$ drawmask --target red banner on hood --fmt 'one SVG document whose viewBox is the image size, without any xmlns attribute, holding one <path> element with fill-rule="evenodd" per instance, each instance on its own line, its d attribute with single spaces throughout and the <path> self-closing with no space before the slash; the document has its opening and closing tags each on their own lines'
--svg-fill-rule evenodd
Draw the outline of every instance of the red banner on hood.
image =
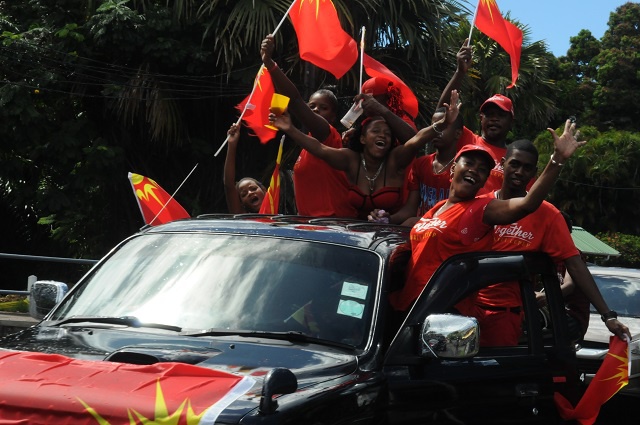
<svg viewBox="0 0 640 425">
<path fill-rule="evenodd" d="M 253 386 L 254 379 L 229 373 L 181 363 L 159 363 L 152 365 L 135 365 L 122 363 L 76 360 L 61 355 L 8 351 L 0 353 L 0 425 L 18 424 L 41 425 L 97 425 L 130 425 L 158 423 L 177 425 L 213 424 L 221 411 Z"/>
</svg>

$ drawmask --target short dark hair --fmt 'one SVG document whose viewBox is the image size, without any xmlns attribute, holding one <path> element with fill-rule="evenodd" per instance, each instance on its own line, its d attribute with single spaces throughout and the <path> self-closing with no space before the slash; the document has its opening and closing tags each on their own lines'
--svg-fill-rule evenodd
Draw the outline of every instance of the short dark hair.
<svg viewBox="0 0 640 425">
<path fill-rule="evenodd" d="M 518 150 L 522 151 L 527 152 L 534 156 L 536 164 L 537 163 L 539 155 L 538 151 L 534 144 L 530 140 L 526 139 L 519 139 L 507 145 L 506 150 L 505 156 L 505 160 L 510 158 L 514 150 Z"/>
<path fill-rule="evenodd" d="M 328 88 L 322 88 L 317 90 L 314 94 L 325 96 L 329 99 L 329 102 L 337 114 L 339 107 L 339 103 L 337 98 L 334 92 Z"/>
<path fill-rule="evenodd" d="M 456 130 L 464 128 L 463 127 L 463 121 L 462 114 L 458 112 L 458 115 L 456 119 L 453 124 L 453 126 Z M 440 113 L 444 113 L 446 114 L 447 109 L 443 106 L 437 108 L 436 109 L 433 114 Z"/>
<path fill-rule="evenodd" d="M 266 188 L 263 183 L 251 177 L 244 177 L 237 181 L 236 184 L 236 190 L 240 190 L 239 189 L 240 184 L 244 181 L 251 181 L 253 182 L 260 187 L 263 191 L 267 189 Z"/>
</svg>

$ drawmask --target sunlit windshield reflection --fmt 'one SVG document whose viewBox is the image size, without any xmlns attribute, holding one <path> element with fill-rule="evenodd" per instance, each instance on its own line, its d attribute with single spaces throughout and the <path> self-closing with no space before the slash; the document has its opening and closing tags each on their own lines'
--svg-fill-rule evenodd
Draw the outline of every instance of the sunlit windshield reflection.
<svg viewBox="0 0 640 425">
<path fill-rule="evenodd" d="M 640 317 L 640 278 L 620 275 L 609 275 L 592 273 L 598 287 L 609 308 L 610 308 L 622 315 Z M 591 306 L 592 312 L 596 312 L 595 308 Z"/>
<path fill-rule="evenodd" d="M 54 313 L 52 320 L 59 320 L 71 316 L 135 316 L 142 322 L 159 323 L 197 330 L 211 329 L 250 330 L 281 332 L 292 331 L 357 346 L 363 343 L 368 329 L 380 266 L 379 257 L 369 251 L 324 244 L 272 238 L 242 236 L 173 234 L 169 235 L 145 235 L 132 240 L 119 250 L 76 289 Z"/>
</svg>

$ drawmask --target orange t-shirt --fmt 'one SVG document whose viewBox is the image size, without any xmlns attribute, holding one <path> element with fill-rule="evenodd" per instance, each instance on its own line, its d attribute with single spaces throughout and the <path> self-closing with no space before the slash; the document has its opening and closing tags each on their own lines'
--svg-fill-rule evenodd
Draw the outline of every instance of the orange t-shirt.
<svg viewBox="0 0 640 425">
<path fill-rule="evenodd" d="M 579 254 L 563 217 L 559 210 L 550 203 L 544 201 L 538 209 L 517 222 L 512 224 L 495 226 L 492 249 L 498 251 L 521 251 L 530 252 L 539 251 L 548 254 L 554 262 L 559 263 L 569 258 Z M 506 307 L 513 307 L 521 305 L 521 296 L 518 284 L 510 283 L 487 286 L 478 292 L 477 302 L 484 305 Z M 486 196 L 495 200 L 495 191 Z"/>
<path fill-rule="evenodd" d="M 294 189 L 298 214 L 316 217 L 328 217 L 357 218 L 357 212 L 348 201 L 348 191 L 349 185 L 345 172 L 332 168 L 328 163 L 304 150 L 302 150 L 293 168 Z M 340 133 L 331 125 L 330 134 L 323 144 L 333 148 L 342 148 L 342 139 Z"/>
<path fill-rule="evenodd" d="M 457 203 L 436 217 L 432 217 L 447 200 L 440 201 L 420 219 L 412 229 L 410 234 L 412 253 L 412 257 L 408 266 L 406 283 L 401 290 L 390 294 L 390 302 L 396 310 L 406 311 L 419 295 L 435 271 L 443 261 L 456 254 L 477 251 L 487 251 L 491 248 L 493 226 L 483 223 L 483 216 L 486 205 L 493 200 L 485 197 Z"/>
</svg>

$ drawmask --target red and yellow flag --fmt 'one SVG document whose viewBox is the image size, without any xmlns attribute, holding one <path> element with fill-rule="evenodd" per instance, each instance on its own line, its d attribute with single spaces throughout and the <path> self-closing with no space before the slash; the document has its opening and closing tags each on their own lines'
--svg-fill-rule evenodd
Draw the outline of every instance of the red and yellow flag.
<svg viewBox="0 0 640 425">
<path fill-rule="evenodd" d="M 380 77 L 390 81 L 394 85 L 399 88 L 402 99 L 402 110 L 407 113 L 414 119 L 418 116 L 418 102 L 417 98 L 411 89 L 398 77 L 383 64 L 364 53 L 363 60 L 363 65 L 367 74 L 371 77 Z"/>
<path fill-rule="evenodd" d="M 60 355 L 11 351 L 1 351 L 0 356 L 0 400 L 0 424 L 36 424 L 115 425 L 132 424 L 213 425 L 222 410 L 249 391 L 255 383 L 254 378 L 187 364 L 170 362 L 150 365 L 140 365 L 103 361 L 78 360 Z"/>
<path fill-rule="evenodd" d="M 182 206 L 153 180 L 144 176 L 129 172 L 128 176 L 145 223 L 153 226 L 162 224 L 182 218 L 189 218 L 190 216 Z"/>
<path fill-rule="evenodd" d="M 289 14 L 297 36 L 300 55 L 301 58 L 331 73 L 337 78 L 341 78 L 354 64 L 358 58 L 358 47 L 356 41 L 342 29 L 334 4 L 331 0 L 294 0 L 298 3 L 292 8 Z"/>
<path fill-rule="evenodd" d="M 574 420 L 581 425 L 592 425 L 596 420 L 602 405 L 617 393 L 620 389 L 628 384 L 629 378 L 629 356 L 628 343 L 613 335 L 610 339 L 609 350 L 598 371 L 575 408 L 571 404 L 565 397 L 557 392 L 553 397 L 561 417 L 565 420 Z"/>
<path fill-rule="evenodd" d="M 517 26 L 506 20 L 502 16 L 495 0 L 479 0 L 476 16 L 475 25 L 480 31 L 497 42 L 510 56 L 512 72 L 512 83 L 506 88 L 511 88 L 515 86 L 519 71 L 523 33 Z"/>
<path fill-rule="evenodd" d="M 264 126 L 269 124 L 268 117 L 271 100 L 275 91 L 273 83 L 270 75 L 263 65 L 255 79 L 253 92 L 235 107 L 241 112 L 245 111 L 242 118 L 246 125 L 253 131 L 253 135 L 259 138 L 260 142 L 264 144 L 273 139 L 276 135 L 276 131 Z"/>
<path fill-rule="evenodd" d="M 280 194 L 280 175 L 279 173 L 281 160 L 283 149 L 284 135 L 280 141 L 279 147 L 276 160 L 276 164 L 271 178 L 269 187 L 262 202 L 259 212 L 261 214 L 278 214 Z"/>
</svg>

